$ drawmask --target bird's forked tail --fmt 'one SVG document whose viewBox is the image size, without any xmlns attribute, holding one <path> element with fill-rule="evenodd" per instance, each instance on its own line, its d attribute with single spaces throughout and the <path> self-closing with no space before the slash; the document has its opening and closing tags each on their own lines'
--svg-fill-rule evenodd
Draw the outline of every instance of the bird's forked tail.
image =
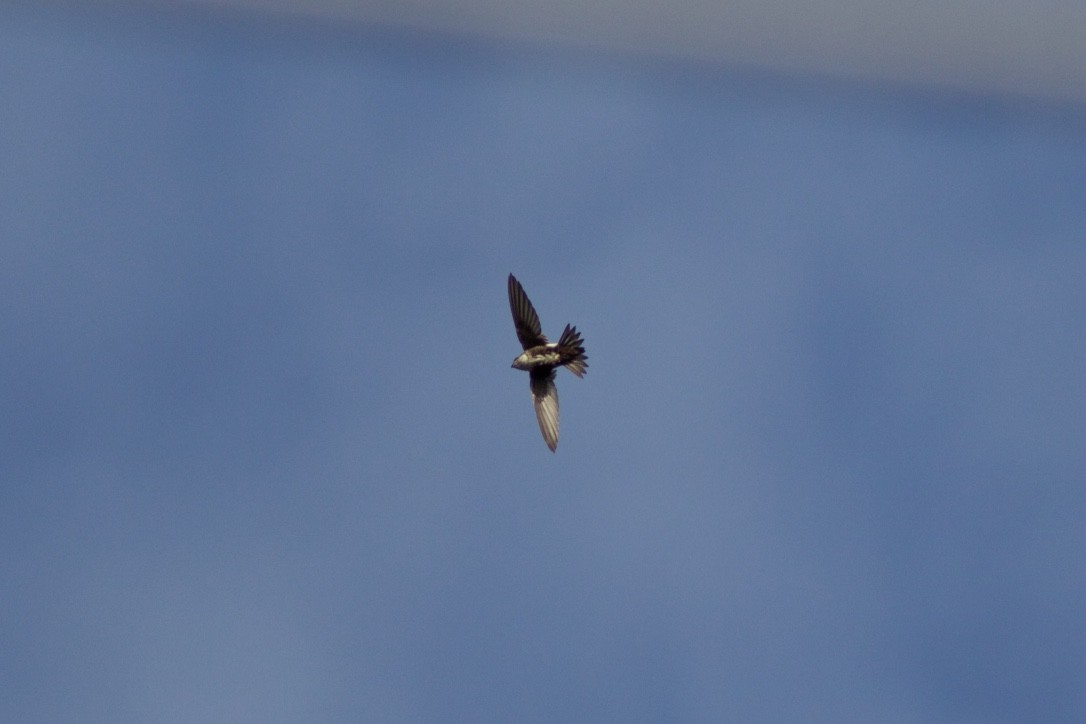
<svg viewBox="0 0 1086 724">
<path fill-rule="evenodd" d="M 575 328 L 567 324 L 557 343 L 557 347 L 561 360 L 561 364 L 565 366 L 578 377 L 583 377 L 587 369 L 587 358 L 580 333 Z"/>
</svg>

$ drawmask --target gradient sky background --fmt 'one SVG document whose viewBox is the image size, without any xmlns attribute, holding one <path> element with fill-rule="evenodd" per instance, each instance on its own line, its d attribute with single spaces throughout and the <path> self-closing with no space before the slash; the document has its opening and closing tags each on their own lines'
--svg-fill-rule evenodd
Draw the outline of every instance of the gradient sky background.
<svg viewBox="0 0 1086 724">
<path fill-rule="evenodd" d="M 0 356 L 0 578 L 0 719 L 7 721 L 822 721 L 907 722 L 1080 721 L 1086 718 L 1086 375 L 1086 117 L 1080 108 L 839 82 L 440 36 L 257 21 L 246 17 L 8 5 L 0 23 Z M 508 272 L 521 279 L 551 336 L 569 321 L 584 331 L 591 369 L 583 381 L 561 372 L 562 438 L 553 456 L 538 434 L 505 295 Z"/>
</svg>

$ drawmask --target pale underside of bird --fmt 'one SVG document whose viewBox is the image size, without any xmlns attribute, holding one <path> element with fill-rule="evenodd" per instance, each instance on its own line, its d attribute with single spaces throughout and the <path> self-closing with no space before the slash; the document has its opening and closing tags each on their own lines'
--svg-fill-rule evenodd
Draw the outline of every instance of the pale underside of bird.
<svg viewBox="0 0 1086 724">
<path fill-rule="evenodd" d="M 518 280 L 511 273 L 508 278 L 508 297 L 517 335 L 524 351 L 514 359 L 512 367 L 529 372 L 531 393 L 537 419 L 544 441 L 552 452 L 556 450 L 559 432 L 559 405 L 555 379 L 557 368 L 564 366 L 579 377 L 583 377 L 588 367 L 582 338 L 575 328 L 567 324 L 558 341 L 551 344 L 542 333 L 539 317 Z"/>
</svg>

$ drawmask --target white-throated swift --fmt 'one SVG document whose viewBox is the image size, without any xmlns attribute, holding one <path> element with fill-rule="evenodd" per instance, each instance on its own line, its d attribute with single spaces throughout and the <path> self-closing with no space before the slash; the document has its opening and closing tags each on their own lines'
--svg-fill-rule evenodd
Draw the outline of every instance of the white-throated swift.
<svg viewBox="0 0 1086 724">
<path fill-rule="evenodd" d="M 588 365 L 582 338 L 575 328 L 567 324 L 557 343 L 549 343 L 542 333 L 539 317 L 518 280 L 511 273 L 508 278 L 508 296 L 517 335 L 524 351 L 514 359 L 511 367 L 529 372 L 531 392 L 538 424 L 545 442 L 552 452 L 556 450 L 559 432 L 559 406 L 557 390 L 554 382 L 557 368 L 564 366 L 579 377 L 583 377 Z"/>
</svg>

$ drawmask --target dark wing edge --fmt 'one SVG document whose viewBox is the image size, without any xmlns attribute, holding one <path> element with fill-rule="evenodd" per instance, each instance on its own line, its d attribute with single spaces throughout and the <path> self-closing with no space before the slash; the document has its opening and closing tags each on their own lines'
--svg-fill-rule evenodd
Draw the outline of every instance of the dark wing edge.
<svg viewBox="0 0 1086 724">
<path fill-rule="evenodd" d="M 541 324 L 538 316 L 519 281 L 510 273 L 508 279 L 508 298 L 518 339 L 525 350 L 546 343 L 547 341 L 541 330 Z"/>
</svg>

